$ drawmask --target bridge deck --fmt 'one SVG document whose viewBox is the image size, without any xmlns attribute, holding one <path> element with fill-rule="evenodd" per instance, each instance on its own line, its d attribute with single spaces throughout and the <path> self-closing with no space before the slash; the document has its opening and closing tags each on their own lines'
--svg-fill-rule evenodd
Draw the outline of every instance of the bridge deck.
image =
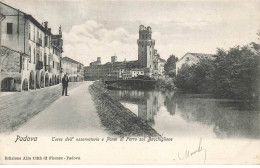
<svg viewBox="0 0 260 168">
<path fill-rule="evenodd" d="M 138 82 L 136 83 L 143 82 L 151 82 L 152 83 L 156 81 L 154 80 L 150 80 L 136 79 L 127 79 L 125 80 L 111 80 L 105 81 L 105 84 L 120 83 L 125 83 Z"/>
</svg>

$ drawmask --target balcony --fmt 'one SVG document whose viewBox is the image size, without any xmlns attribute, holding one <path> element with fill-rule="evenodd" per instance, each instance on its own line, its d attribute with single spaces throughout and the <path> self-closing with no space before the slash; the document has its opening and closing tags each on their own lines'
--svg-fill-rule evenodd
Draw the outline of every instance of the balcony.
<svg viewBox="0 0 260 168">
<path fill-rule="evenodd" d="M 48 65 L 45 64 L 44 66 L 44 70 L 47 71 L 48 71 Z"/>
<path fill-rule="evenodd" d="M 40 70 L 43 69 L 43 62 L 42 61 L 38 61 L 36 64 L 36 70 Z"/>
<path fill-rule="evenodd" d="M 50 66 L 48 66 L 48 72 L 52 73 L 53 72 L 53 68 Z"/>
<path fill-rule="evenodd" d="M 37 46 L 42 46 L 42 39 L 38 39 L 36 43 Z"/>
</svg>

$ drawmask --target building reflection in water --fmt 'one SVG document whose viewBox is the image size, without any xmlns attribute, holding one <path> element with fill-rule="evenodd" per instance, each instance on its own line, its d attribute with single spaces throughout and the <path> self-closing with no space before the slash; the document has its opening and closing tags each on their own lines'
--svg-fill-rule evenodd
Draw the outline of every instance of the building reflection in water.
<svg viewBox="0 0 260 168">
<path fill-rule="evenodd" d="M 251 138 L 260 138 L 260 116 L 258 106 L 256 106 L 251 102 L 228 100 L 218 99 L 214 99 L 205 95 L 179 93 L 156 91 L 126 90 L 114 90 L 110 92 L 118 97 L 125 106 L 130 106 L 126 108 L 134 108 L 132 111 L 137 115 L 159 131 L 165 132 L 176 135 L 180 127 L 182 131 L 181 133 L 186 135 L 195 134 L 194 130 L 196 130 L 197 134 L 201 134 L 210 136 L 213 135 L 220 138 L 240 137 Z"/>
<path fill-rule="evenodd" d="M 170 115 L 174 115 L 175 113 L 176 108 L 176 104 L 173 98 L 173 92 L 169 93 L 163 93 L 159 91 L 153 91 L 129 90 L 113 90 L 112 93 L 113 94 L 119 98 L 122 102 L 126 102 L 130 103 L 135 104 L 138 106 L 138 117 L 139 117 L 146 121 L 151 125 L 155 124 L 154 123 L 154 118 L 159 110 L 161 106 L 165 106 L 170 114 Z"/>
</svg>

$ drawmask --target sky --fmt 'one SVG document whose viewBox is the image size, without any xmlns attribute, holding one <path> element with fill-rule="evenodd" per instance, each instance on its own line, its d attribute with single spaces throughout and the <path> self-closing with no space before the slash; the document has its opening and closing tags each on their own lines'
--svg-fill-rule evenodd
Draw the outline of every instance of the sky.
<svg viewBox="0 0 260 168">
<path fill-rule="evenodd" d="M 119 61 L 128 60 L 138 60 L 138 48 L 137 43 L 139 27 L 141 24 L 152 28 L 152 37 L 155 41 L 155 47 L 162 58 L 166 59 L 172 54 L 180 58 L 188 52 L 192 52 L 214 54 L 218 48 L 228 49 L 237 45 L 245 45 L 253 41 L 258 42 L 256 33 L 260 30 L 260 0 L 231 0 L 227 1 L 221 0 L 202 0 L 198 1 L 192 0 L 180 1 L 172 0 L 163 0 L 159 1 L 155 0 L 89 0 L 0 0 L 5 3 L 19 9 L 24 12 L 32 15 L 41 23 L 47 20 L 53 33 L 57 33 L 60 24 L 63 30 L 64 50 L 63 57 L 67 56 L 88 65 L 98 57 L 101 57 L 102 64 L 111 61 L 111 56 L 116 55 Z"/>
</svg>

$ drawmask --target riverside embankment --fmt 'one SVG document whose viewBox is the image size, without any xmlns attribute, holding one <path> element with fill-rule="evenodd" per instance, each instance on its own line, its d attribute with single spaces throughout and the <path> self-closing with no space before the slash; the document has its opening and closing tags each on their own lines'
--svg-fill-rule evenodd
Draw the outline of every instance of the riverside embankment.
<svg viewBox="0 0 260 168">
<path fill-rule="evenodd" d="M 160 134 L 145 122 L 145 121 L 138 117 L 128 109 L 123 106 L 119 101 L 118 99 L 109 94 L 109 93 L 105 87 L 101 82 L 94 82 L 89 88 L 89 90 L 92 96 L 96 106 L 98 114 L 101 120 L 101 122 L 106 128 L 109 132 L 115 135 L 124 136 L 160 136 Z"/>
</svg>

